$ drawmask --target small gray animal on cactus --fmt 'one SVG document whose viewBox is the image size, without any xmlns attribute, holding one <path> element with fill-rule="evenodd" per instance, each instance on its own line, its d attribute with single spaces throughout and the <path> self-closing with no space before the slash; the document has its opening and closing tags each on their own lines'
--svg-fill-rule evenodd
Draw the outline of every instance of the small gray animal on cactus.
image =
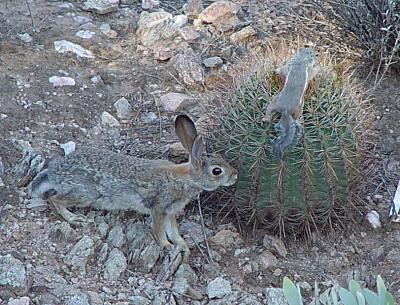
<svg viewBox="0 0 400 305">
<path fill-rule="evenodd" d="M 290 56 L 287 51 L 272 51 L 262 58 L 254 58 L 244 63 L 243 67 L 232 73 L 233 82 L 216 91 L 217 100 L 209 103 L 214 123 L 211 142 L 215 150 L 223 153 L 225 157 L 239 172 L 236 187 L 217 193 L 222 200 L 220 213 L 230 212 L 240 220 L 240 224 L 254 225 L 261 224 L 281 235 L 309 235 L 314 231 L 330 230 L 344 224 L 351 216 L 356 203 L 353 199 L 359 189 L 360 169 L 365 136 L 368 131 L 368 120 L 366 101 L 362 95 L 362 90 L 346 72 L 345 64 L 334 64 L 332 57 L 326 56 L 319 59 L 321 70 L 304 94 L 304 105 L 302 119 L 303 130 L 298 144 L 290 150 L 286 150 L 284 161 L 273 153 L 273 144 L 279 136 L 278 131 L 274 127 L 280 116 L 276 116 L 266 123 L 263 118 L 267 108 L 282 89 L 282 80 L 274 71 L 276 67 L 285 63 Z M 279 54 L 280 58 L 271 58 L 275 55 Z M 286 53 L 286 58 L 281 57 Z"/>
</svg>

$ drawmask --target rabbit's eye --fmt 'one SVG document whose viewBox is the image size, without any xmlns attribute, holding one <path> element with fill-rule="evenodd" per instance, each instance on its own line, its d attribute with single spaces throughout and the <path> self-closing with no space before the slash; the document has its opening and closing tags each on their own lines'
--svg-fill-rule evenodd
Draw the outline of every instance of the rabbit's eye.
<svg viewBox="0 0 400 305">
<path fill-rule="evenodd" d="M 218 167 L 214 167 L 216 168 L 213 168 L 212 173 L 214 176 L 218 176 L 222 174 L 222 169 Z"/>
</svg>

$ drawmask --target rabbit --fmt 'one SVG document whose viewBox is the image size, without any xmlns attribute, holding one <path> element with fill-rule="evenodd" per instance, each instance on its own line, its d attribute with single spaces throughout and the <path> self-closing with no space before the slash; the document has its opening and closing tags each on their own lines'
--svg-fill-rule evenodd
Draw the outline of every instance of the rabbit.
<svg viewBox="0 0 400 305">
<path fill-rule="evenodd" d="M 176 216 L 194 196 L 200 194 L 203 190 L 212 191 L 221 186 L 231 186 L 237 181 L 237 170 L 232 167 L 218 154 L 205 154 L 201 135 L 198 136 L 194 122 L 187 115 L 178 115 L 175 120 L 175 131 L 184 147 L 189 153 L 189 161 L 182 164 L 176 164 L 167 160 L 154 160 L 135 158 L 130 156 L 86 146 L 66 156 L 49 161 L 47 168 L 43 171 L 31 182 L 30 188 L 31 198 L 49 199 L 54 208 L 65 220 L 73 225 L 81 225 L 87 219 L 82 215 L 76 215 L 69 211 L 67 207 L 91 207 L 96 209 L 113 210 L 134 210 L 140 213 L 152 216 L 152 232 L 160 247 L 169 251 L 173 250 L 189 254 L 189 249 L 186 243 L 179 233 Z"/>
</svg>

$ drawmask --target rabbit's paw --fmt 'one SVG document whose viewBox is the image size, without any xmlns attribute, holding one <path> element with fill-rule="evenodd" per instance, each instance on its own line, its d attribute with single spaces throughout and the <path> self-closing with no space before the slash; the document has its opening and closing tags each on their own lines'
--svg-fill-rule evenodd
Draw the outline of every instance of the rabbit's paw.
<svg viewBox="0 0 400 305">
<path fill-rule="evenodd" d="M 174 246 L 167 240 L 162 240 L 164 241 L 159 241 L 159 244 L 160 248 L 166 251 L 171 252 L 174 248 Z"/>
<path fill-rule="evenodd" d="M 172 253 L 173 258 L 174 257 L 177 257 L 181 252 L 184 258 L 187 258 L 189 256 L 190 252 L 189 248 L 187 244 L 182 242 L 183 243 L 180 243 L 176 244 L 174 249 Z"/>
<path fill-rule="evenodd" d="M 84 215 L 80 214 L 78 215 L 74 214 L 69 220 L 67 220 L 71 225 L 76 226 L 86 226 L 88 223 L 87 217 Z"/>
</svg>

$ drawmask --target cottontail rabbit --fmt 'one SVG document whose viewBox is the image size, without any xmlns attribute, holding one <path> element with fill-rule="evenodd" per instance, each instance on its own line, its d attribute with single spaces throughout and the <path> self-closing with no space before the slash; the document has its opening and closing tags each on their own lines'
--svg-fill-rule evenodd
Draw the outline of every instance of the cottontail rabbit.
<svg viewBox="0 0 400 305">
<path fill-rule="evenodd" d="M 142 159 L 95 148 L 82 148 L 65 157 L 51 160 L 46 168 L 31 182 L 31 198 L 49 198 L 58 213 L 69 223 L 77 225 L 85 221 L 85 217 L 81 215 L 76 215 L 67 210 L 67 207 L 91 207 L 96 209 L 115 210 L 133 210 L 145 214 L 152 214 L 152 230 L 160 246 L 168 250 L 174 249 L 169 240 L 175 245 L 175 250 L 182 251 L 189 253 L 188 247 L 178 231 L 176 216 L 194 196 L 198 195 L 203 190 L 212 191 L 221 186 L 229 186 L 235 183 L 237 176 L 237 171 L 233 168 L 219 155 L 203 153 L 203 144 L 201 136 L 197 134 L 193 121 L 187 115 L 179 115 L 175 121 L 175 131 L 184 147 L 189 153 L 189 162 L 181 164 L 175 164 L 166 160 L 152 160 Z"/>
</svg>

